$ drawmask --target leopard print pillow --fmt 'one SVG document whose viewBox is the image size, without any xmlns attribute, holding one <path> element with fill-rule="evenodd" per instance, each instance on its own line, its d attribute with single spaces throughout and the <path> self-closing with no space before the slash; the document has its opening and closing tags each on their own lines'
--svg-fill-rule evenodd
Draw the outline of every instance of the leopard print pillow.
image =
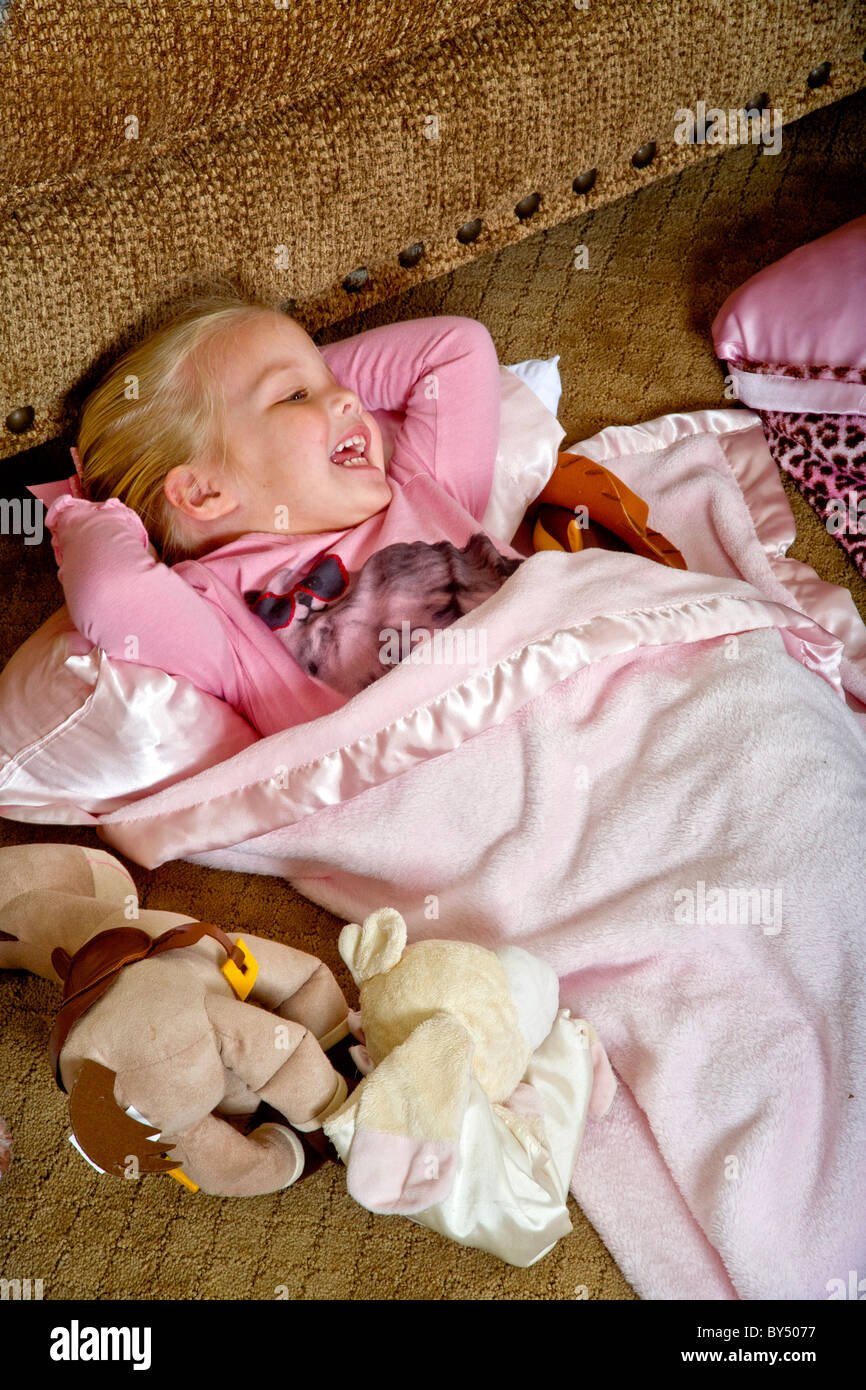
<svg viewBox="0 0 866 1390">
<path fill-rule="evenodd" d="M 758 411 L 770 450 L 776 462 L 794 481 L 804 498 L 820 517 L 861 574 L 866 578 L 866 416 L 849 414 L 838 415 Z"/>
</svg>

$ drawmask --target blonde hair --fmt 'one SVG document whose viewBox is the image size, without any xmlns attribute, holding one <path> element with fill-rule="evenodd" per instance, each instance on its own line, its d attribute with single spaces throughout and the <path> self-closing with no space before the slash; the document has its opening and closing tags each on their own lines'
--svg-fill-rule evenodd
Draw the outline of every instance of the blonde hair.
<svg viewBox="0 0 866 1390">
<path fill-rule="evenodd" d="M 206 459 L 218 460 L 224 477 L 236 477 L 241 469 L 226 440 L 226 391 L 216 366 L 218 347 L 238 329 L 263 314 L 286 317 L 276 304 L 263 299 L 221 291 L 193 295 L 172 318 L 117 359 L 82 405 L 77 445 L 81 468 L 82 493 L 94 503 L 116 497 L 138 514 L 163 561 L 171 564 L 194 553 L 192 534 L 183 525 L 182 516 L 167 498 L 162 487 L 171 469 Z"/>
</svg>

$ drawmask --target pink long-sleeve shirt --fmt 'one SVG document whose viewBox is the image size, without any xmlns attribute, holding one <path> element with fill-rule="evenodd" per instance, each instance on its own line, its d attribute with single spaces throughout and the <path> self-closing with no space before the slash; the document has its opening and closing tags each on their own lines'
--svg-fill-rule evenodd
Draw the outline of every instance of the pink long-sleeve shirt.
<svg viewBox="0 0 866 1390">
<path fill-rule="evenodd" d="M 387 671 L 435 629 L 445 627 L 493 594 L 525 556 L 480 526 L 489 499 L 499 438 L 499 364 L 490 333 L 477 320 L 445 315 L 378 327 L 319 350 L 340 384 L 356 390 L 362 404 L 395 439 L 387 471 L 392 500 L 383 510 L 349 529 L 309 534 L 249 533 L 199 558 L 166 566 L 154 554 L 141 518 L 117 499 L 97 504 L 64 494 L 51 505 L 46 517 L 72 622 L 81 634 L 112 657 L 151 666 L 186 679 L 235 707 L 264 736 L 331 712 Z"/>
</svg>

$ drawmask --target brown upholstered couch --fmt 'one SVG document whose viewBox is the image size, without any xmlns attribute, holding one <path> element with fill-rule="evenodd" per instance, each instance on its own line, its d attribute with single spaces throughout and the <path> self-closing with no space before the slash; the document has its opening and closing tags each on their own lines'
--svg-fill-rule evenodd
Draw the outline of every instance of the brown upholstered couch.
<svg viewBox="0 0 866 1390">
<path fill-rule="evenodd" d="M 0 335 L 0 451 L 5 458 L 74 435 L 78 406 L 110 358 L 161 319 L 182 294 L 218 276 L 283 302 L 311 332 L 405 289 L 712 154 L 721 147 L 677 142 L 675 113 L 700 101 L 732 110 L 753 102 L 780 110 L 784 124 L 858 89 L 866 76 L 866 10 L 858 0 L 457 0 L 77 0 L 0 0 Z M 69 453 L 57 446 L 54 472 L 47 449 L 27 458 L 30 480 L 65 475 Z"/>
</svg>

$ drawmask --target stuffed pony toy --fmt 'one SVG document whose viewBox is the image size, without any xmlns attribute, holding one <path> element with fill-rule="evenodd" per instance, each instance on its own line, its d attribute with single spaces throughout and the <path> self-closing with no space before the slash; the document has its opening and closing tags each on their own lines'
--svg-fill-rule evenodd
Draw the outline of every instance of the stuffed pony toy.
<svg viewBox="0 0 866 1390">
<path fill-rule="evenodd" d="M 587 1115 L 602 1118 L 613 1101 L 618 1084 L 593 1027 L 560 1009 L 558 978 L 550 965 L 514 945 L 493 951 L 465 941 L 427 939 L 407 946 L 406 922 L 395 909 L 385 908 L 343 928 L 338 947 L 360 991 L 360 1012 L 351 1015 L 350 1026 L 360 1045 L 350 1051 L 364 1078 L 343 1105 L 324 1120 L 323 1128 L 347 1167 L 347 1189 L 360 1204 L 375 1212 L 405 1215 L 465 1245 L 476 1246 L 520 1267 L 536 1263 L 572 1226 L 566 1208 L 567 1194 Z"/>
<path fill-rule="evenodd" d="M 63 1000 L 49 1045 L 58 1085 L 69 1092 L 74 1145 L 100 1170 L 129 1178 L 152 1172 L 169 1173 L 188 1187 L 217 1195 L 259 1195 L 288 1187 L 303 1174 L 307 1156 L 299 1133 L 312 1133 L 348 1096 L 347 1082 L 331 1064 L 326 1051 L 348 1035 L 349 1008 L 335 977 L 317 957 L 255 935 L 230 933 L 178 913 L 140 909 L 134 881 L 120 862 L 105 851 L 59 843 L 0 848 L 0 968 L 28 970 L 63 986 Z M 277 1119 L 244 1133 L 244 1125 L 264 1103 Z"/>
</svg>

